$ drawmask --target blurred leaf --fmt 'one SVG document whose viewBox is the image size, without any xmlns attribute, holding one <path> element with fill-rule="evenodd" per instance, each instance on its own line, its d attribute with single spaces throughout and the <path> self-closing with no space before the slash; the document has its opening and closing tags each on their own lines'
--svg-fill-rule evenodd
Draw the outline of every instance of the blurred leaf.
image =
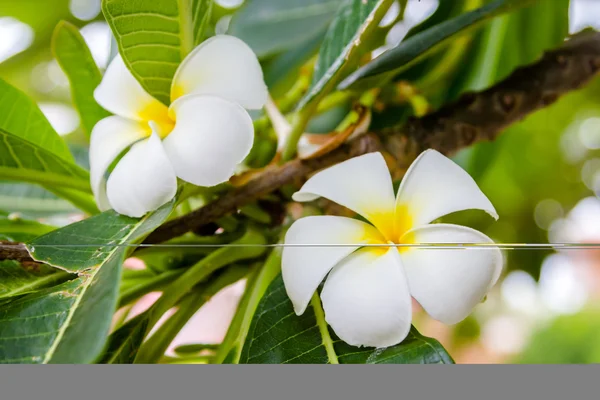
<svg viewBox="0 0 600 400">
<path fill-rule="evenodd" d="M 119 51 L 125 63 L 147 92 L 165 104 L 169 104 L 171 81 L 180 63 L 191 50 L 203 40 L 205 27 L 210 17 L 213 0 L 192 0 L 166 1 L 144 0 L 137 1 L 125 0 L 103 0 L 102 7 L 105 17 L 111 28 L 118 44 Z"/>
<path fill-rule="evenodd" d="M 0 299 L 9 298 L 34 292 L 41 289 L 60 283 L 74 276 L 63 271 L 59 271 L 44 264 L 28 265 L 24 265 L 12 260 L 0 261 Z"/>
<path fill-rule="evenodd" d="M 338 86 L 342 89 L 346 89 L 360 80 L 384 74 L 389 74 L 401 72 L 438 49 L 443 45 L 470 31 L 496 16 L 530 4 L 535 0 L 497 0 L 482 7 L 441 23 L 412 36 L 365 65 L 349 76 Z"/>
<path fill-rule="evenodd" d="M 0 175 L 0 179 L 7 179 L 35 183 L 49 187 L 62 187 L 75 189 L 90 193 L 89 173 L 73 163 L 62 158 L 42 147 L 13 134 L 0 129 Z"/>
<path fill-rule="evenodd" d="M 343 72 L 343 68 L 354 63 L 359 55 L 360 46 L 364 39 L 379 23 L 392 3 L 392 0 L 347 0 L 339 8 L 327 32 L 320 49 L 318 58 L 314 70 L 312 83 L 307 94 L 300 101 L 298 108 L 302 108 L 322 93 L 326 93 L 327 89 L 338 82 Z"/>
<path fill-rule="evenodd" d="M 173 209 L 173 201 L 140 219 L 129 218 L 109 211 L 54 231 L 31 242 L 28 247 L 33 258 L 79 276 L 75 279 L 52 288 L 29 295 L 3 306 L 0 310 L 0 339 L 4 343 L 0 348 L 0 362 L 11 363 L 88 363 L 94 361 L 101 351 L 107 338 L 112 316 L 116 308 L 121 267 L 128 250 L 127 245 L 138 241 L 165 220 Z"/>
<path fill-rule="evenodd" d="M 98 212 L 95 202 L 92 196 L 89 181 L 89 173 L 74 163 L 67 161 L 28 141 L 0 129 L 0 176 L 0 180 L 11 180 L 38 184 L 58 196 L 67 200 L 79 208 L 91 214 Z M 15 189 L 20 192 L 25 189 Z"/>
<path fill-rule="evenodd" d="M 511 361 L 526 364 L 589 364 L 600 363 L 600 315 L 597 310 L 589 309 L 573 315 L 560 316 L 550 324 L 544 326 L 538 331 L 533 334 L 522 354 Z"/>
<path fill-rule="evenodd" d="M 111 114 L 97 104 L 93 96 L 94 89 L 99 85 L 102 76 L 85 41 L 75 26 L 62 20 L 55 29 L 52 40 L 52 51 L 61 67 L 69 79 L 73 101 L 79 113 L 83 126 L 89 136 L 95 124 L 101 119 Z"/>
<path fill-rule="evenodd" d="M 453 363 L 452 358 L 436 340 L 422 336 L 413 328 L 406 339 L 401 344 L 383 349 L 353 347 L 336 338 L 328 327 L 326 334 L 322 332 L 322 326 L 326 324 L 320 309 L 320 318 L 316 316 L 314 308 L 310 305 L 302 316 L 296 316 L 291 302 L 287 296 L 281 274 L 271 284 L 258 306 L 242 351 L 240 363 L 249 364 L 271 364 L 294 363 L 319 364 L 330 363 L 332 357 L 336 357 L 340 364 L 375 364 L 384 363 L 401 364 L 424 363 Z M 324 343 L 329 343 L 333 348 L 335 355 L 328 353 Z"/>
<path fill-rule="evenodd" d="M 229 33 L 245 41 L 259 57 L 262 57 L 283 51 L 297 48 L 315 37 L 315 33 L 324 31 L 332 19 L 343 0 L 246 0 L 243 8 L 235 13 L 230 25 Z"/>
<path fill-rule="evenodd" d="M 43 224 L 36 221 L 25 219 L 21 217 L 17 217 L 0 212 L 0 240 L 4 240 L 18 242 L 25 242 L 47 233 L 48 233 L 56 228 L 52 226 Z"/>
<path fill-rule="evenodd" d="M 72 204 L 41 187 L 33 184 L 21 183 L 17 183 L 6 181 L 0 181 L 0 209 L 9 212 L 17 212 L 27 216 L 36 218 L 54 215 L 62 215 L 77 212 L 77 210 Z"/>
<path fill-rule="evenodd" d="M 325 34 L 324 30 L 305 43 L 276 56 L 265 64 L 263 68 L 266 83 L 268 87 L 272 97 L 276 98 L 285 94 L 291 85 L 297 80 L 300 73 L 300 68 L 317 52 Z"/>
<path fill-rule="evenodd" d="M 213 351 L 219 349 L 219 344 L 197 343 L 192 344 L 186 344 L 175 347 L 173 351 L 178 355 L 183 356 L 199 353 L 203 351 Z"/>
<path fill-rule="evenodd" d="M 52 154 L 66 161 L 72 162 L 73 158 L 66 143 L 54 130 L 37 105 L 27 96 L 22 92 L 0 78 L 0 130 L 4 130 L 10 132 L 14 135 L 26 140 Z"/>
</svg>

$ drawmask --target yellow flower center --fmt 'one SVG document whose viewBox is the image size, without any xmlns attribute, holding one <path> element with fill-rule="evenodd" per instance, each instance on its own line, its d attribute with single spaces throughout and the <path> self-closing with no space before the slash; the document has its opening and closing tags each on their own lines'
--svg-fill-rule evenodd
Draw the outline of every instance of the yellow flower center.
<svg viewBox="0 0 600 400">
<path fill-rule="evenodd" d="M 152 102 L 142 109 L 139 113 L 139 117 L 146 121 L 154 123 L 154 127 L 157 132 L 156 132 L 163 140 L 172 131 L 175 125 L 175 115 L 170 115 L 168 107 L 161 103 L 157 102 Z"/>
<path fill-rule="evenodd" d="M 404 236 L 413 226 L 413 220 L 406 205 L 401 205 L 396 208 L 395 212 L 386 212 L 370 214 L 368 217 L 369 221 L 377 228 L 379 235 L 367 238 L 368 243 L 377 244 L 384 244 L 388 243 L 401 244 L 409 244 L 413 243 L 413 239 L 411 239 L 411 235 Z M 373 248 L 377 253 L 387 251 L 388 247 L 375 247 Z M 410 247 L 398 247 L 399 251 L 405 251 Z"/>
</svg>

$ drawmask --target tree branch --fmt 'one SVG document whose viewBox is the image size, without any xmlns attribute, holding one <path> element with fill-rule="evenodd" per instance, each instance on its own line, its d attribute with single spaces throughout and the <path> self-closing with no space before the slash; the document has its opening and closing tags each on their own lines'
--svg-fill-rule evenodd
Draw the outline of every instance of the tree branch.
<svg viewBox="0 0 600 400">
<path fill-rule="evenodd" d="M 23 263 L 36 263 L 31 257 L 24 244 L 15 242 L 0 240 L 0 261 L 7 260 L 14 260 Z"/>
<path fill-rule="evenodd" d="M 506 128 L 537 110 L 548 106 L 556 101 L 560 96 L 579 88 L 592 79 L 600 68 L 600 32 L 588 31 L 574 36 L 559 48 L 548 52 L 536 63 L 517 69 L 505 80 L 481 92 L 464 94 L 457 102 L 447 105 L 435 112 L 420 118 L 412 118 L 403 127 L 386 132 L 385 146 L 395 157 L 400 171 L 405 170 L 419 153 L 431 147 L 447 155 L 480 141 L 493 140 Z"/>
<path fill-rule="evenodd" d="M 281 166 L 270 167 L 244 185 L 188 214 L 165 223 L 146 238 L 144 244 L 160 243 L 201 227 L 287 184 L 298 182 L 314 172 L 353 157 L 375 151 L 382 151 L 391 155 L 390 165 L 396 178 L 401 177 L 417 155 L 425 149 L 432 148 L 448 155 L 482 140 L 493 140 L 507 127 L 537 110 L 548 106 L 557 100 L 560 96 L 579 88 L 593 78 L 600 68 L 600 33 L 591 31 L 576 35 L 559 48 L 548 52 L 536 63 L 518 69 L 506 79 L 481 92 L 464 94 L 458 101 L 421 118 L 412 118 L 402 127 L 381 134 L 381 141 L 375 134 L 367 134 L 318 158 L 306 160 L 293 160 Z"/>
</svg>

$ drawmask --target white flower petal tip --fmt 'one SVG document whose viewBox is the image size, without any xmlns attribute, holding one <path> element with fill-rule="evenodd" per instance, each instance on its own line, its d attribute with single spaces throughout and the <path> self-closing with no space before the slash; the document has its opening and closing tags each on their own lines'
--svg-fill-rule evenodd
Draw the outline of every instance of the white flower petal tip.
<svg viewBox="0 0 600 400">
<path fill-rule="evenodd" d="M 373 235 L 377 235 L 375 228 L 363 222 L 349 218 L 334 216 L 312 216 L 296 220 L 285 235 L 285 243 L 292 246 L 284 247 L 282 255 L 282 275 L 286 291 L 293 304 L 295 313 L 299 315 L 303 314 L 314 292 L 330 270 L 340 261 L 358 248 L 360 243 L 365 243 L 365 239 Z M 357 243 L 357 246 L 334 246 L 349 243 Z M 316 244 L 320 246 L 309 246 Z M 322 246 L 328 244 L 332 246 Z"/>
<path fill-rule="evenodd" d="M 467 317 L 475 306 L 480 303 L 499 277 L 503 266 L 502 252 L 497 248 L 477 248 L 457 249 L 409 249 L 401 252 L 401 259 L 407 274 L 411 294 L 423 307 L 428 314 L 435 319 L 447 324 L 455 324 Z M 473 229 L 457 225 L 447 224 L 432 224 L 408 232 L 406 236 L 410 236 L 410 241 L 416 243 L 494 243 L 491 239 L 482 233 Z"/>
<path fill-rule="evenodd" d="M 395 345 L 403 341 L 410 331 L 412 315 L 412 305 L 407 283 L 398 252 L 395 248 L 390 248 L 382 254 L 381 249 L 376 250 L 364 248 L 347 257 L 334 268 L 329 275 L 322 290 L 321 297 L 326 320 L 338 336 L 347 343 L 354 346 L 365 346 L 381 348 Z"/>
<path fill-rule="evenodd" d="M 458 165 L 448 158 L 434 150 L 426 150 L 411 164 L 402 181 L 399 189 L 396 202 L 397 206 L 409 206 L 413 221 L 413 226 L 418 226 L 430 223 L 436 219 L 454 212 L 471 209 L 483 210 L 495 219 L 498 219 L 498 214 L 490 201 L 480 189 L 472 177 Z"/>
<path fill-rule="evenodd" d="M 177 189 L 177 181 L 175 173 L 164 150 L 158 134 L 154 133 L 149 138 L 133 145 L 118 163 L 108 178 L 106 189 L 108 200 L 113 209 L 120 214 L 136 218 L 142 217 L 146 213 L 157 209 L 175 197 Z"/>
<path fill-rule="evenodd" d="M 171 90 L 171 101 L 175 100 L 183 95 L 194 94 L 214 95 L 239 104 L 247 109 L 260 109 L 267 102 L 268 90 L 264 80 L 263 73 L 257 57 L 247 44 L 238 38 L 227 35 L 217 35 L 205 41 L 193 50 L 183 61 L 175 73 Z"/>
<path fill-rule="evenodd" d="M 254 129 L 252 120 L 247 111 L 239 105 L 219 97 L 200 95 L 191 95 L 180 98 L 171 105 L 171 110 L 176 116 L 176 124 L 172 132 L 164 139 L 163 144 L 166 152 L 178 177 L 186 181 L 199 186 L 210 187 L 227 181 L 233 174 L 239 163 L 241 163 L 251 150 L 254 138 Z"/>
</svg>

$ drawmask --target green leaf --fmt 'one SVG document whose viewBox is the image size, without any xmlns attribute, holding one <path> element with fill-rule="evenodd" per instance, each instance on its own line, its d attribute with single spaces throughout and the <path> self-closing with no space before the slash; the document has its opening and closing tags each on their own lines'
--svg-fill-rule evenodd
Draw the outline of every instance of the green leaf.
<svg viewBox="0 0 600 400">
<path fill-rule="evenodd" d="M 344 68 L 354 63 L 360 54 L 361 44 L 371 31 L 376 28 L 393 1 L 389 0 L 346 0 L 339 8 L 328 30 L 321 46 L 313 75 L 312 84 L 307 93 L 300 102 L 298 108 L 304 108 L 307 104 L 325 94 L 338 82 L 344 72 Z"/>
<path fill-rule="evenodd" d="M 213 0 L 171 0 L 167 1 L 145 0 L 103 0 L 102 7 L 104 15 L 116 39 L 120 53 L 125 63 L 147 92 L 165 104 L 169 104 L 171 81 L 180 63 L 191 50 L 203 40 L 205 27 L 211 15 Z"/>
<path fill-rule="evenodd" d="M 401 344 L 383 349 L 353 347 L 338 339 L 327 326 L 319 302 L 314 300 L 302 316 L 296 316 L 291 302 L 286 294 L 283 280 L 280 275 L 272 282 L 257 309 L 242 351 L 240 363 L 249 364 L 298 363 L 315 364 L 336 363 L 349 364 L 354 363 L 367 364 L 390 363 L 398 364 L 427 363 L 453 363 L 452 358 L 436 340 L 422 336 L 413 328 L 407 337 Z"/>
<path fill-rule="evenodd" d="M 43 224 L 38 222 L 17 217 L 0 212 L 0 240 L 4 240 L 18 242 L 25 242 L 50 232 L 56 228 L 52 226 Z M 0 278 L 0 285 L 2 280 Z"/>
<path fill-rule="evenodd" d="M 5 81 L 0 78 L 0 130 L 8 131 L 17 136 L 28 141 L 61 159 L 72 162 L 73 158 L 66 143 L 54 130 L 39 108 L 28 96 Z"/>
<path fill-rule="evenodd" d="M 141 219 L 130 218 L 108 211 L 50 233 L 35 240 L 28 244 L 28 249 L 35 260 L 49 264 L 70 273 L 76 273 L 80 277 L 49 289 L 25 296 L 4 306 L 0 310 L 0 362 L 23 363 L 88 363 L 94 361 L 103 348 L 117 302 L 121 266 L 128 251 L 128 245 L 141 239 L 165 220 L 173 209 L 173 201 Z"/>
<path fill-rule="evenodd" d="M 24 183 L 18 183 L 6 181 L 0 181 L 0 209 L 10 213 L 15 212 L 22 214 L 24 216 L 36 218 L 76 213 L 77 209 L 72 204 L 43 188 L 36 185 Z"/>
<path fill-rule="evenodd" d="M 56 27 L 52 39 L 52 52 L 70 81 L 71 92 L 74 104 L 78 111 L 84 128 L 89 135 L 97 121 L 111 114 L 97 104 L 93 96 L 94 89 L 99 85 L 102 77 L 89 49 L 77 27 L 65 21 L 61 21 Z"/>
<path fill-rule="evenodd" d="M 499 15 L 530 4 L 537 0 L 497 0 L 477 9 L 441 23 L 414 35 L 402 42 L 397 46 L 388 50 L 350 75 L 340 83 L 339 89 L 346 89 L 360 80 L 377 76 L 383 74 L 393 74 L 401 72 L 451 41 Z"/>
<path fill-rule="evenodd" d="M 22 265 L 16 261 L 8 260 L 0 261 L 0 299 L 5 299 L 34 292 L 41 289 L 61 283 L 73 277 L 73 275 L 42 264 L 36 265 Z"/>
<path fill-rule="evenodd" d="M 89 183 L 89 173 L 73 163 L 64 159 L 42 147 L 13 134 L 0 129 L 0 179 L 4 179 L 36 183 L 48 187 L 59 187 L 75 189 L 88 193 L 91 191 Z"/>
<path fill-rule="evenodd" d="M 237 308 L 229 327 L 227 333 L 220 346 L 215 357 L 215 363 L 222 363 L 229 361 L 232 363 L 238 363 L 241 355 L 242 347 L 248 334 L 253 317 L 261 299 L 264 295 L 271 283 L 281 271 L 281 248 L 274 248 L 269 255 L 262 266 L 258 268 L 248 277 L 244 293 L 238 304 Z"/>
<path fill-rule="evenodd" d="M 147 313 L 143 313 L 130 320 L 110 335 L 106 350 L 99 363 L 108 364 L 132 364 L 143 341 L 146 333 L 149 321 Z"/>
<path fill-rule="evenodd" d="M 271 96 L 276 98 L 285 95 L 298 78 L 302 65 L 306 63 L 310 58 L 316 54 L 324 37 L 325 31 L 317 33 L 314 38 L 296 47 L 274 57 L 268 62 L 263 65 L 265 83 L 267 84 Z"/>
<path fill-rule="evenodd" d="M 230 25 L 228 33 L 238 37 L 246 42 L 260 58 L 261 57 L 296 48 L 311 40 L 315 37 L 315 33 L 324 31 L 332 19 L 343 0 L 246 0 L 242 9 L 235 13 Z"/>
</svg>

